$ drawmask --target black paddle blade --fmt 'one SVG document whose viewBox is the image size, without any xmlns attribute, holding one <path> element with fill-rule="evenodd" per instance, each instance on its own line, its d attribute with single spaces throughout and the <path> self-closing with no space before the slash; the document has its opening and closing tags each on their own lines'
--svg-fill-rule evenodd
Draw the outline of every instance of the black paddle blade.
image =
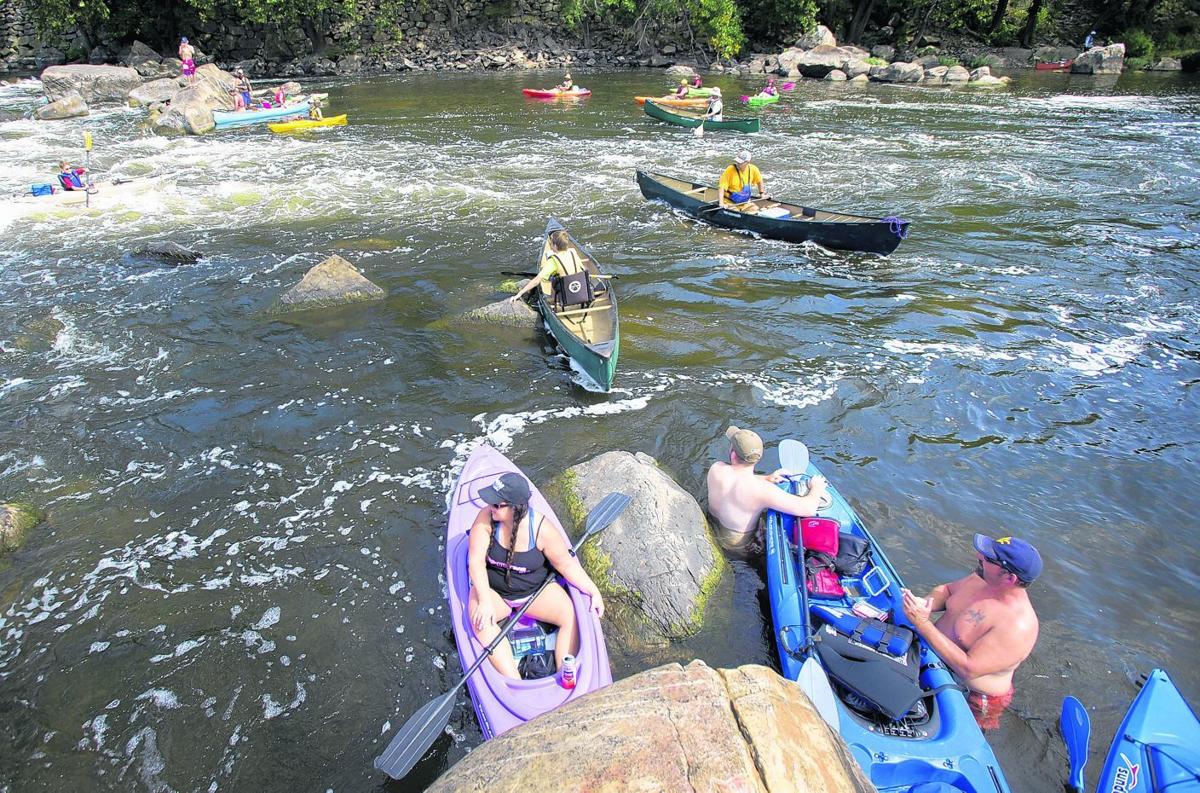
<svg viewBox="0 0 1200 793">
<path fill-rule="evenodd" d="M 430 702 L 410 718 L 385 749 L 374 761 L 374 767 L 396 780 L 402 779 L 425 754 L 439 734 L 445 729 L 454 706 L 456 693 L 459 687 L 457 686 L 449 692 Z"/>
<path fill-rule="evenodd" d="M 599 532 L 606 528 L 624 511 L 631 501 L 631 496 L 621 493 L 609 493 L 601 499 L 588 515 L 586 519 L 586 532 L 576 545 L 577 549 L 591 535 Z"/>
</svg>

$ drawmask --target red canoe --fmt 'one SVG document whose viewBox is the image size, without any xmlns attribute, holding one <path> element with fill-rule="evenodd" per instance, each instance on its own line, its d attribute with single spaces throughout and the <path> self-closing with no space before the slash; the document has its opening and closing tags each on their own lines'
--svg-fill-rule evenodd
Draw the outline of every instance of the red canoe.
<svg viewBox="0 0 1200 793">
<path fill-rule="evenodd" d="M 574 98 L 590 96 L 592 92 L 588 89 L 581 89 L 569 91 L 563 91 L 556 89 L 534 89 L 526 88 L 521 90 L 526 97 L 551 99 L 558 98 Z"/>
<path fill-rule="evenodd" d="M 1070 69 L 1073 63 L 1073 60 L 1063 60 L 1051 62 L 1035 63 L 1035 70 L 1052 71 L 1061 71 Z"/>
</svg>

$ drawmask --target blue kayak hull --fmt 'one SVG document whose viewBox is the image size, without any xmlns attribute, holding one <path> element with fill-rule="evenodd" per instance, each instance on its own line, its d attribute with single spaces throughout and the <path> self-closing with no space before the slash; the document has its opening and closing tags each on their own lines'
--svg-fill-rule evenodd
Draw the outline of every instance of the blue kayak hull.
<svg viewBox="0 0 1200 793">
<path fill-rule="evenodd" d="M 267 109 L 232 111 L 213 111 L 215 127 L 219 129 L 249 125 L 299 116 L 306 116 L 309 112 L 309 102 L 306 100 L 300 103 Z"/>
<path fill-rule="evenodd" d="M 924 698 L 926 717 L 893 722 L 881 716 L 871 718 L 858 713 L 838 697 L 839 732 L 872 783 L 883 793 L 905 791 L 922 783 L 941 783 L 943 789 L 976 793 L 1011 793 L 996 757 L 974 719 L 963 693 L 955 686 L 951 675 L 926 643 L 919 640 L 920 688 L 936 692 Z M 818 628 L 807 607 L 808 599 L 800 586 L 800 558 L 790 539 L 796 518 L 769 510 L 766 525 L 766 570 L 775 641 L 783 675 L 791 680 L 799 679 L 801 666 L 808 657 L 818 658 L 810 642 L 812 631 Z M 887 621 L 908 626 L 902 607 L 902 581 L 858 516 L 832 485 L 828 488 L 833 504 L 819 516 L 837 519 L 843 532 L 857 535 L 870 542 L 874 563 L 857 579 L 844 578 L 842 583 L 878 608 L 891 612 Z M 849 594 L 845 600 L 812 599 L 821 605 L 850 606 Z M 780 485 L 795 494 L 797 485 L 791 480 Z M 810 463 L 806 476 L 816 475 L 819 471 Z"/>
<path fill-rule="evenodd" d="M 1117 732 L 1100 776 L 1097 793 L 1195 793 L 1200 790 L 1200 721 L 1164 670 L 1155 669 L 1133 701 Z"/>
</svg>

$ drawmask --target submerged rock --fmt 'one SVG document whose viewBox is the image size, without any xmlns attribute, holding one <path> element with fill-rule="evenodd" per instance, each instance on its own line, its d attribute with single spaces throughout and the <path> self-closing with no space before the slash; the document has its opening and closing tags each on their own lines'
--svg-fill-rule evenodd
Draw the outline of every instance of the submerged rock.
<svg viewBox="0 0 1200 793">
<path fill-rule="evenodd" d="M 169 264 L 187 264 L 197 262 L 203 255 L 173 242 L 166 241 L 164 242 L 152 242 L 139 247 L 134 251 L 135 255 L 159 260 Z"/>
<path fill-rule="evenodd" d="M 623 514 L 604 532 L 585 545 L 580 554 L 580 560 L 607 600 L 623 607 L 613 609 L 606 618 L 619 633 L 646 641 L 648 633 L 668 640 L 687 637 L 700 629 L 706 604 L 725 568 L 724 557 L 716 545 L 700 505 L 647 455 L 614 450 L 568 469 L 550 484 L 549 496 L 563 508 L 558 511 L 560 519 L 573 521 L 577 534 L 582 532 L 585 515 L 608 492 L 628 493 L 633 500 Z"/>
<path fill-rule="evenodd" d="M 515 327 L 535 327 L 540 315 L 526 303 L 522 301 L 514 302 L 506 298 L 463 313 L 452 319 L 451 322 L 456 324 L 467 323 L 491 324 Z"/>
<path fill-rule="evenodd" d="M 293 310 L 340 305 L 348 303 L 381 299 L 387 296 L 387 292 L 362 275 L 350 262 L 338 255 L 333 255 L 309 270 L 298 284 L 280 297 L 278 310 Z"/>
<path fill-rule="evenodd" d="M 674 663 L 641 672 L 526 723 L 472 750 L 428 789 L 432 793 L 459 791 L 517 792 L 540 787 L 551 778 L 555 790 L 760 791 L 771 793 L 870 793 L 874 790 L 840 737 L 828 728 L 799 686 L 761 665 L 715 670 L 696 660 L 684 667 Z"/>
<path fill-rule="evenodd" d="M 15 502 L 11 503 L 0 504 L 0 554 L 8 553 L 21 547 L 24 543 L 28 531 L 44 520 L 45 515 L 30 504 Z"/>
</svg>

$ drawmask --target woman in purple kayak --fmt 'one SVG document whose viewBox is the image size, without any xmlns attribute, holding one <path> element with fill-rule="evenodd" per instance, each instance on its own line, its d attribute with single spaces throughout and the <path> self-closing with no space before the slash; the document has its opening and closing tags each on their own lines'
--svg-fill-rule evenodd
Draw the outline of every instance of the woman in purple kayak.
<svg viewBox="0 0 1200 793">
<path fill-rule="evenodd" d="M 558 573 L 591 599 L 591 610 L 600 618 L 604 613 L 604 602 L 596 586 L 573 555 L 557 526 L 544 524 L 554 516 L 537 513 L 530 506 L 531 489 L 525 478 L 516 472 L 501 474 L 492 485 L 479 489 L 479 496 L 489 505 L 481 509 L 470 530 L 468 568 L 471 584 L 468 607 L 472 627 L 481 644 L 488 645 L 501 630 L 499 623 L 536 593 L 548 576 Z M 532 618 L 558 626 L 560 639 L 555 646 L 556 668 L 561 669 L 564 656 L 578 654 L 579 634 L 574 607 L 565 588 L 555 581 L 538 594 L 526 613 Z M 505 639 L 492 652 L 490 660 L 500 673 L 510 678 L 521 679 L 510 643 Z"/>
</svg>

